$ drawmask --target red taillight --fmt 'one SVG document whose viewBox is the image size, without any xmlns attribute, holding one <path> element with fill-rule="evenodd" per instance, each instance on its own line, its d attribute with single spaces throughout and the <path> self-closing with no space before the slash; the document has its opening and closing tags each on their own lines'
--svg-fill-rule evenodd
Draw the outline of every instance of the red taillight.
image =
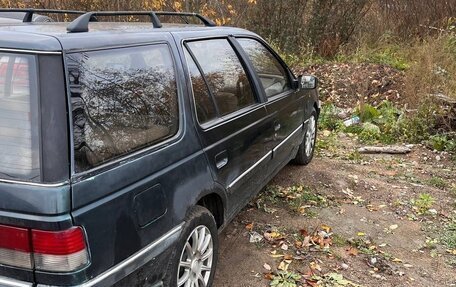
<svg viewBox="0 0 456 287">
<path fill-rule="evenodd" d="M 85 236 L 82 228 L 76 227 L 63 231 L 52 231 L 32 230 L 3 226 L 0 225 L 0 264 L 10 265 L 20 267 L 31 268 L 33 260 L 35 268 L 39 270 L 59 272 L 67 272 L 75 270 L 87 265 L 88 261 L 88 252 L 85 240 Z"/>
<path fill-rule="evenodd" d="M 35 268 L 39 270 L 65 272 L 76 270 L 84 266 L 88 263 L 88 254 L 85 242 L 85 237 L 82 228 L 78 227 L 75 227 L 68 230 L 55 232 L 46 231 L 32 230 L 32 240 Z"/>
<path fill-rule="evenodd" d="M 25 252 L 30 252 L 29 230 L 25 229 L 5 226 L 0 226 L 0 248 L 13 250 Z"/>
<path fill-rule="evenodd" d="M 5 226 L 0 225 L 0 264 L 9 265 L 24 268 L 32 268 L 31 249 L 31 245 L 30 241 L 29 230 L 25 229 Z"/>
<path fill-rule="evenodd" d="M 66 255 L 78 252 L 85 249 L 85 240 L 84 235 L 82 229 L 77 227 L 65 231 L 59 232 L 52 232 L 46 231 L 32 230 L 32 238 L 34 254 L 35 253 L 54 255 Z"/>
</svg>

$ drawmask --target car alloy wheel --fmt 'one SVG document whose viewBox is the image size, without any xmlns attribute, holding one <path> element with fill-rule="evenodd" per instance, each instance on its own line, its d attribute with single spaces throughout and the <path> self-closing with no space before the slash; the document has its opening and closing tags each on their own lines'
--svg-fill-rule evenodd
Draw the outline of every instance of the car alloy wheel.
<svg viewBox="0 0 456 287">
<path fill-rule="evenodd" d="M 312 155 L 315 143 L 316 127 L 316 121 L 314 116 L 312 115 L 309 119 L 306 133 L 305 140 L 305 152 L 307 157 L 309 157 Z"/>
<path fill-rule="evenodd" d="M 203 287 L 208 286 L 212 271 L 212 267 L 214 256 L 214 252 L 213 239 L 210 231 L 205 225 L 200 225 L 194 229 L 188 237 L 180 256 L 177 279 L 177 287 Z"/>
</svg>

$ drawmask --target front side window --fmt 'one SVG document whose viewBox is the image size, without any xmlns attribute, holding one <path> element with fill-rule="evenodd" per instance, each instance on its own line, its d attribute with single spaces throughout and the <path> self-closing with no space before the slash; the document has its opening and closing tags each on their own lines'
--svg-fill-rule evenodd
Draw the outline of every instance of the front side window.
<svg viewBox="0 0 456 287">
<path fill-rule="evenodd" d="M 40 161 L 38 101 L 37 73 L 36 60 L 35 56 L 4 53 L 0 53 L 0 178 L 34 181 L 40 181 Z"/>
<path fill-rule="evenodd" d="M 164 44 L 150 46 L 127 48 L 71 54 L 67 57 L 72 101 L 75 166 L 77 172 L 84 171 L 118 157 L 159 142 L 176 134 L 178 129 L 178 106 L 176 80 L 173 61 L 168 46 Z"/>
<path fill-rule="evenodd" d="M 201 67 L 202 71 L 209 86 L 210 90 L 214 97 L 221 117 L 251 105 L 255 103 L 256 101 L 252 88 L 246 73 L 238 57 L 227 39 L 215 39 L 211 40 L 198 41 L 186 43 Z"/>
<path fill-rule="evenodd" d="M 196 64 L 186 49 L 185 51 L 185 55 L 187 62 L 189 73 L 191 81 L 197 116 L 199 123 L 203 124 L 211 120 L 216 118 L 216 113 L 215 104 L 212 100 L 207 85 Z"/>
<path fill-rule="evenodd" d="M 243 38 L 237 40 L 250 59 L 261 81 L 267 97 L 272 97 L 282 93 L 291 89 L 291 87 L 288 75 L 285 69 L 275 56 L 262 44 L 256 40 Z"/>
</svg>

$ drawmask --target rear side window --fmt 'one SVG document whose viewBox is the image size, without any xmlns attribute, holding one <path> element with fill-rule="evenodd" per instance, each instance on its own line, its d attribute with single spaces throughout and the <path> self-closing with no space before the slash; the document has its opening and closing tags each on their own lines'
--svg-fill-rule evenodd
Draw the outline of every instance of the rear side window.
<svg viewBox="0 0 456 287">
<path fill-rule="evenodd" d="M 37 81 L 37 69 L 35 56 L 4 53 L 0 53 L 0 178 L 36 181 L 40 181 L 40 161 L 39 128 Z"/>
<path fill-rule="evenodd" d="M 170 51 L 165 43 L 156 45 L 72 54 L 68 56 L 68 65 L 72 103 L 75 164 L 77 172 L 84 171 L 118 157 L 157 143 L 166 139 L 176 134 L 178 130 L 178 108 L 177 91 L 174 66 Z"/>
<path fill-rule="evenodd" d="M 267 97 L 272 97 L 291 89 L 291 87 L 287 72 L 279 61 L 263 44 L 258 41 L 253 39 L 242 38 L 237 40 L 250 59 L 261 81 Z"/>
<path fill-rule="evenodd" d="M 253 104 L 256 102 L 253 91 L 246 73 L 238 57 L 227 39 L 215 39 L 187 43 L 187 44 L 200 66 L 208 83 L 211 92 L 214 96 L 217 106 L 221 116 L 226 115 Z"/>
</svg>

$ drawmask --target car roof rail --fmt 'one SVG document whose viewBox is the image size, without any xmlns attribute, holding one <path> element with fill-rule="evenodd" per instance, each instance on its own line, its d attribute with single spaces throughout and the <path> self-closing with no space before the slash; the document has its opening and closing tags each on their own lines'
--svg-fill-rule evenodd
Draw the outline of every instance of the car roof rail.
<svg viewBox="0 0 456 287">
<path fill-rule="evenodd" d="M 29 23 L 33 21 L 33 15 L 36 13 L 40 13 L 61 14 L 76 14 L 78 15 L 87 13 L 85 11 L 69 10 L 46 9 L 42 9 L 22 8 L 0 8 L 0 12 L 9 12 L 13 13 L 17 12 L 21 12 L 25 13 L 23 20 L 24 23 Z"/>
<path fill-rule="evenodd" d="M 190 17 L 195 17 L 199 19 L 205 26 L 212 27 L 217 25 L 214 22 L 207 18 L 197 13 L 178 12 L 156 11 L 158 12 L 150 11 L 99 11 L 95 12 L 88 12 L 80 16 L 73 21 L 67 26 L 67 32 L 72 33 L 89 32 L 89 23 L 92 21 L 97 21 L 96 16 L 142 16 L 140 15 L 150 16 L 152 24 L 154 28 L 162 28 L 162 24 L 158 16 L 167 16 Z"/>
<path fill-rule="evenodd" d="M 202 15 L 197 13 L 183 12 L 174 12 L 160 11 L 158 12 L 154 12 L 159 16 L 169 16 L 188 17 L 195 17 L 199 19 L 205 26 L 211 27 L 215 27 L 216 25 L 213 21 L 206 17 Z"/>
<path fill-rule="evenodd" d="M 89 32 L 89 23 L 92 21 L 98 21 L 96 17 L 97 16 L 139 16 L 141 15 L 150 16 L 152 24 L 154 28 L 161 28 L 162 25 L 157 15 L 152 11 L 100 11 L 96 12 L 88 12 L 80 16 L 73 21 L 67 26 L 67 32 L 72 33 Z"/>
</svg>

